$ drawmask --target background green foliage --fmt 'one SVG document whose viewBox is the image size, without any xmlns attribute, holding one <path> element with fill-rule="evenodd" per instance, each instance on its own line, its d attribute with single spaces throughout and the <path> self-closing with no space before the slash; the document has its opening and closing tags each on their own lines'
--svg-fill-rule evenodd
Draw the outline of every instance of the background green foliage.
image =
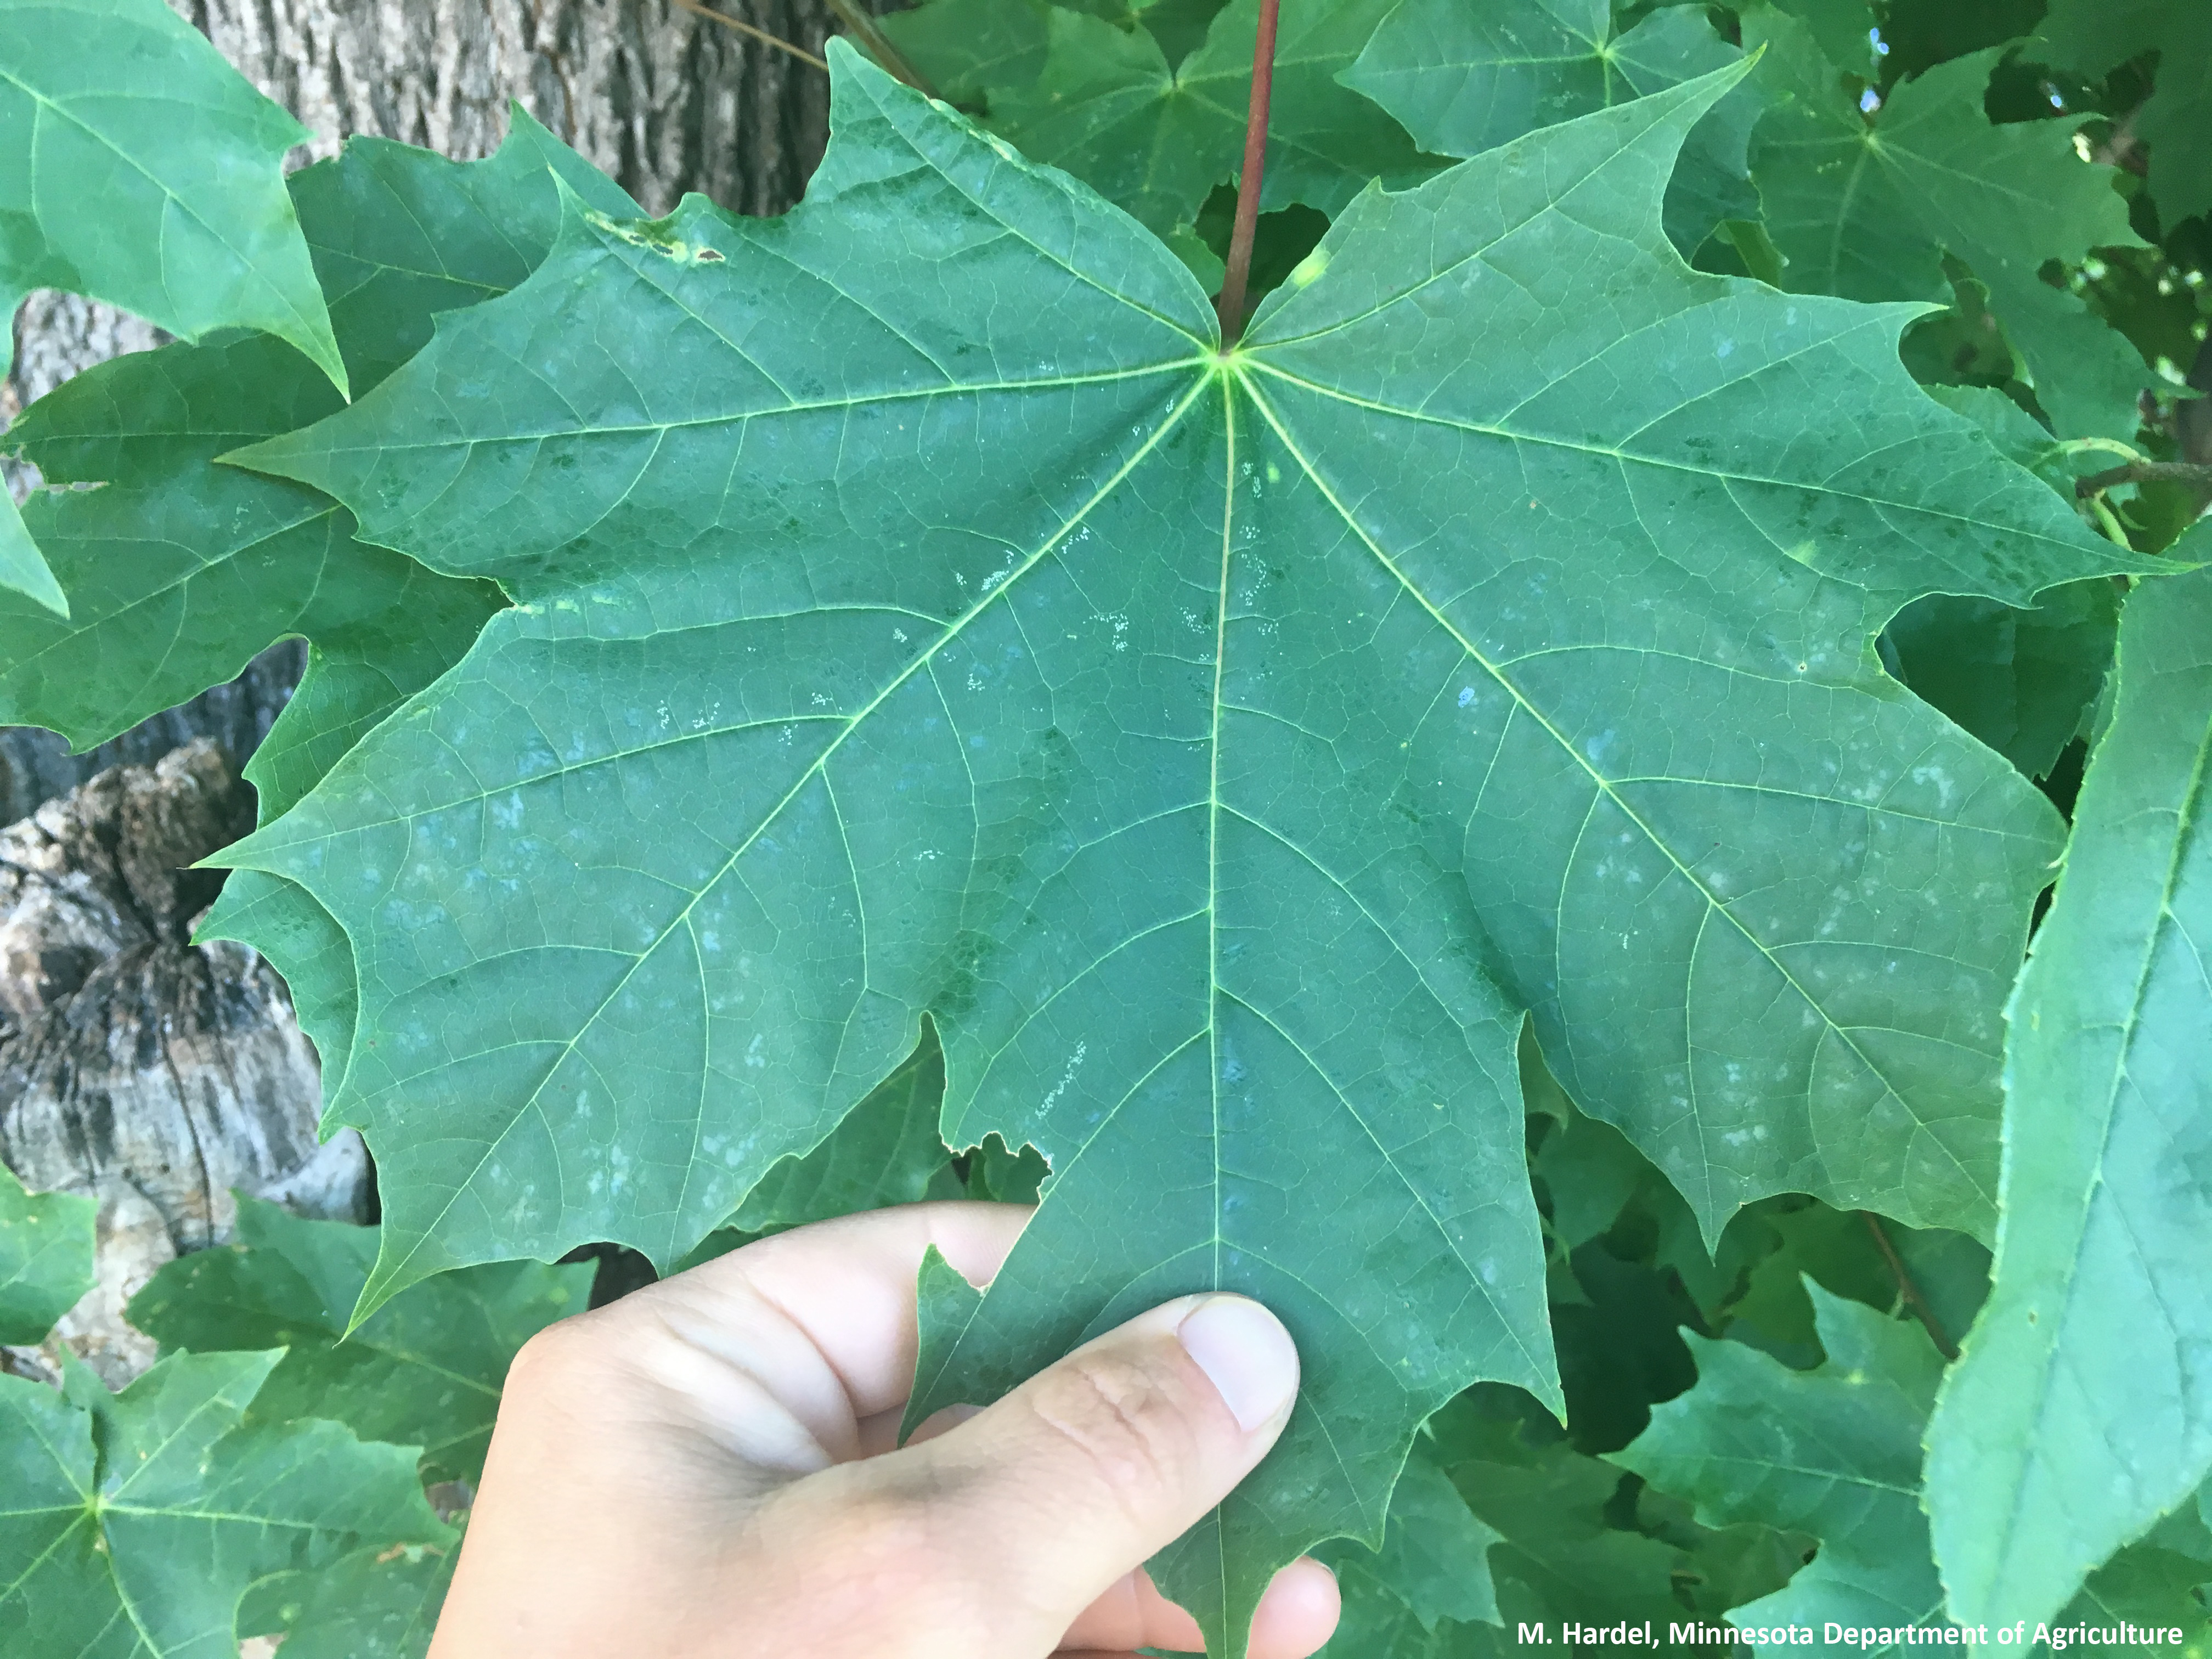
<svg viewBox="0 0 2212 1659">
<path fill-rule="evenodd" d="M 348 1229 L 245 1203 L 238 1243 L 173 1263 L 131 1306 L 166 1358 L 125 1393 L 0 1378 L 0 1568 L 1 1653 L 85 1644 L 125 1592 L 156 1607 L 137 1651 L 211 1654 L 281 1631 L 289 1656 L 420 1653 L 444 1592 L 461 1510 L 515 1348 L 590 1294 L 571 1247 L 626 1243 L 669 1272 L 824 1215 L 957 1194 L 1044 1206 L 989 1292 L 927 1267 L 916 1409 L 985 1396 L 1149 1300 L 1217 1283 L 1265 1296 L 1298 1331 L 1311 1385 L 1286 1444 L 1243 1495 L 1153 1568 L 1223 1647 L 1279 1561 L 1316 1543 L 1344 1586 L 1343 1656 L 1492 1654 L 1520 1624 L 2153 1622 L 2208 1634 L 2212 1081 L 2205 781 L 2212 713 L 2204 385 L 2212 33 L 2185 0 L 1749 0 L 1740 7 L 1540 0 L 1285 0 L 1250 333 L 1225 367 L 1206 298 L 1223 272 L 1257 3 L 927 0 L 884 27 L 957 114 L 837 51 L 833 149 L 799 211 L 749 222 L 696 201 L 657 225 L 521 113 L 497 156 L 468 165 L 366 139 L 279 185 L 275 160 L 299 135 L 151 0 L 0 1 L 0 133 L 100 134 L 124 206 L 88 216 L 82 144 L 0 185 L 0 290 L 58 284 L 125 304 L 188 339 L 86 374 L 28 410 L 8 438 L 54 483 L 1 532 L 0 716 L 94 743 L 303 634 L 310 675 L 252 768 L 262 817 L 203 933 L 252 941 L 284 973 L 322 1060 L 330 1117 L 368 1130 L 386 1221 Z M 0 1185 L 0 1340 L 34 1344 L 90 1281 L 90 1204 Z M 131 32 L 222 116 L 179 137 Z M 155 269 L 140 208 L 194 227 Z M 190 1407 L 189 1457 L 131 1463 Z"/>
</svg>

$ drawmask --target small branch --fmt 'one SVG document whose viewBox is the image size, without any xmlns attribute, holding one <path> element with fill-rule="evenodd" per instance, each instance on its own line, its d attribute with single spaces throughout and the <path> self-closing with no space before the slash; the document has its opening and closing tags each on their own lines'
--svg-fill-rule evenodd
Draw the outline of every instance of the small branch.
<svg viewBox="0 0 2212 1659">
<path fill-rule="evenodd" d="M 2212 464 L 2191 462 L 2161 462 L 2137 461 L 2078 479 L 2075 485 L 2076 495 L 2084 498 L 2094 496 L 2107 489 L 2128 483 L 2172 483 L 2212 493 Z"/>
<path fill-rule="evenodd" d="M 931 82 L 896 49 L 870 15 L 861 9 L 853 0 L 826 0 L 842 25 L 856 37 L 875 59 L 892 76 L 930 98 L 939 96 Z"/>
<path fill-rule="evenodd" d="M 2124 527 L 2101 494 L 2087 496 L 2087 501 L 2100 531 L 2107 538 L 2124 549 L 2134 550 Z"/>
<path fill-rule="evenodd" d="M 1863 1211 L 1859 1212 L 1894 1277 L 1904 1301 L 1913 1311 L 1947 1362 L 1957 1359 L 1958 1352 L 1907 1269 L 1880 1219 L 1872 1212 Z"/>
<path fill-rule="evenodd" d="M 683 9 L 719 23 L 732 30 L 782 52 L 818 70 L 827 72 L 828 65 L 823 59 L 803 48 L 754 25 L 729 16 L 697 0 L 676 0 L 676 3 Z"/>
<path fill-rule="evenodd" d="M 1261 0 L 1249 94 L 1245 146 L 1231 240 L 1217 306 L 1224 346 L 1235 344 L 1241 334 L 1263 178 L 1280 0 Z"/>
<path fill-rule="evenodd" d="M 2147 458 L 2133 447 L 2116 440 L 2098 436 L 2093 436 L 2060 441 L 2057 447 L 2069 455 L 2093 450 L 2116 454 L 2130 462 L 2144 461 Z"/>
<path fill-rule="evenodd" d="M 2148 171 L 2141 143 L 2135 133 L 2136 122 L 2147 107 L 2148 100 L 2145 100 L 2130 111 L 2112 130 L 2103 143 L 2095 148 L 2088 159 L 2099 165 L 2118 167 L 2141 176 Z"/>
</svg>

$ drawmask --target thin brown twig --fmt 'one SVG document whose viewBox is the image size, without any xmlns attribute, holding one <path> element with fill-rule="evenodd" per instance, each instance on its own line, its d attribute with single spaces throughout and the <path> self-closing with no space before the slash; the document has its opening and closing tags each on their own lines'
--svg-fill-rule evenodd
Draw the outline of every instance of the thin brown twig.
<svg viewBox="0 0 2212 1659">
<path fill-rule="evenodd" d="M 1234 344 L 1241 336 L 1264 168 L 1280 0 L 1261 0 L 1254 56 L 1244 151 L 1231 238 L 1217 307 L 1224 346 Z"/>
<path fill-rule="evenodd" d="M 856 36 L 878 63 L 895 77 L 931 98 L 939 96 L 928 78 L 898 51 L 872 18 L 851 0 L 827 0 L 828 5 L 845 28 Z"/>
<path fill-rule="evenodd" d="M 2119 485 L 2159 482 L 2173 483 L 2200 489 L 2212 490 L 2212 464 L 2192 462 L 2162 462 L 2136 461 L 2077 479 L 2075 489 L 2078 497 L 2087 498 Z"/>
<path fill-rule="evenodd" d="M 757 26 L 730 16 L 697 0 L 675 0 L 679 7 L 696 15 L 713 21 L 781 51 L 818 70 L 827 72 L 828 65 L 825 60 L 798 46 Z"/>
<path fill-rule="evenodd" d="M 1870 1212 L 1859 1212 L 1896 1280 L 1903 1299 L 1917 1317 L 1947 1362 L 1957 1358 L 1958 1352 L 1900 1257 L 1880 1219 Z"/>
</svg>

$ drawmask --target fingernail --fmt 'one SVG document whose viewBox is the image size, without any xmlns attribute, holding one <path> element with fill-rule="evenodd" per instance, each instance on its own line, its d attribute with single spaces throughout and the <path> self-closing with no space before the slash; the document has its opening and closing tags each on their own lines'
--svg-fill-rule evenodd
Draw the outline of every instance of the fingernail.
<svg viewBox="0 0 2212 1659">
<path fill-rule="evenodd" d="M 1182 1322 L 1176 1333 L 1187 1352 L 1207 1376 L 1243 1428 L 1249 1432 L 1269 1422 L 1285 1410 L 1297 1390 L 1299 1359 L 1291 1337 L 1279 1320 L 1261 1305 L 1240 1297 L 1216 1295 L 1202 1302 Z"/>
</svg>

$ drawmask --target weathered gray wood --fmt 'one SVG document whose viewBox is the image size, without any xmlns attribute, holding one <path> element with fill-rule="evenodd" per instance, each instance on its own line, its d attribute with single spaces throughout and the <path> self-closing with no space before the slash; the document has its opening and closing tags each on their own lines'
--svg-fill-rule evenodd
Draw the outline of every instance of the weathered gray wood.
<svg viewBox="0 0 2212 1659">
<path fill-rule="evenodd" d="M 236 1190 L 276 1196 L 307 1214 L 365 1221 L 371 1193 L 367 1155 L 353 1132 L 319 1146 L 318 1068 L 279 976 L 252 951 L 235 944 L 190 945 L 191 923 L 215 892 L 218 875 L 189 867 L 251 826 L 253 801 L 218 747 L 204 738 L 148 767 L 118 766 L 0 832 L 0 1158 L 33 1190 L 76 1190 L 100 1200 L 100 1285 L 64 1322 L 58 1340 L 116 1382 L 149 1362 L 152 1350 L 121 1318 L 126 1300 L 164 1261 L 226 1240 L 234 1223 Z"/>
</svg>

